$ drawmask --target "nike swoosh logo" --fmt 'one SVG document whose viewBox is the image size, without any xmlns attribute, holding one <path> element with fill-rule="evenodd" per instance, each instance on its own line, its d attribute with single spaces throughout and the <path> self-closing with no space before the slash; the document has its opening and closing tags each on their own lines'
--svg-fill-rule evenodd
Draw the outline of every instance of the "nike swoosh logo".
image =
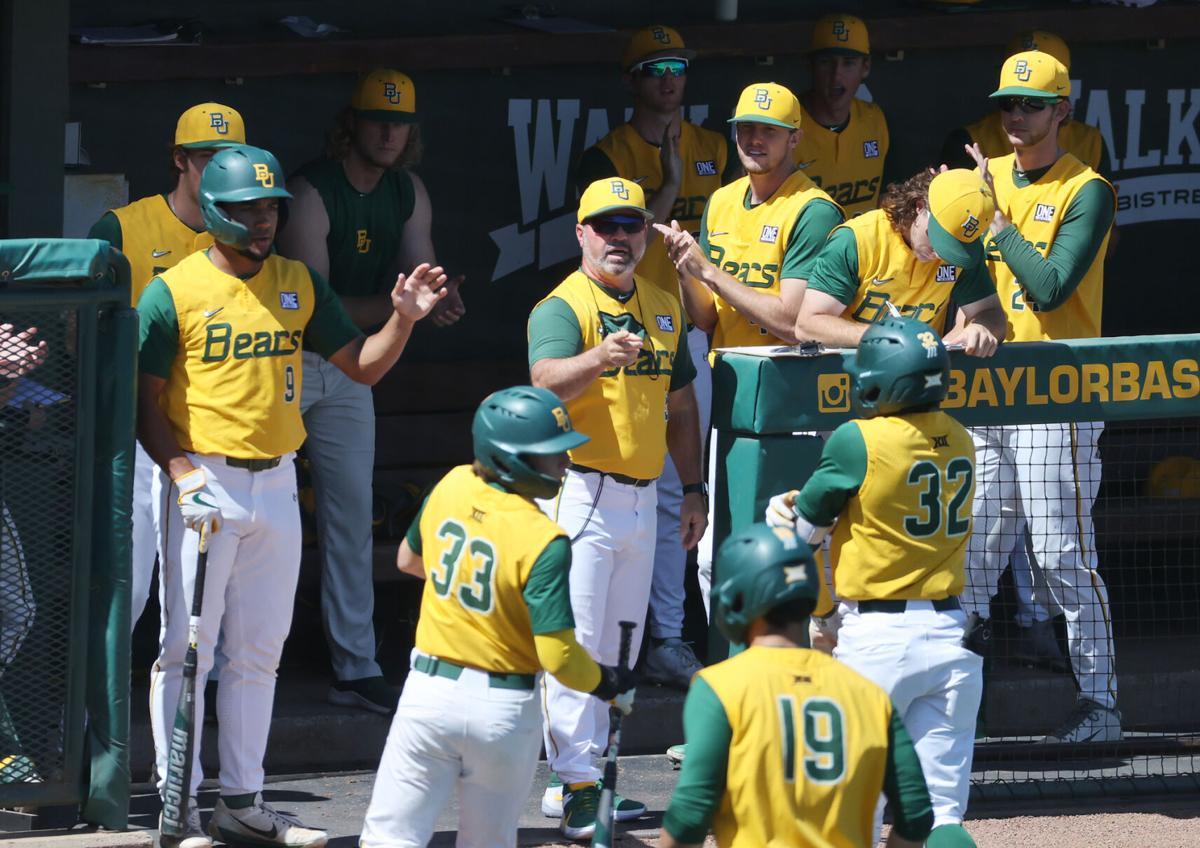
<svg viewBox="0 0 1200 848">
<path fill-rule="evenodd" d="M 159 250 L 155 249 L 157 250 L 152 250 L 152 258 L 158 258 L 168 255 L 173 251 L 169 250 Z"/>
<path fill-rule="evenodd" d="M 709 231 L 709 240 L 721 236 L 726 235 L 729 233 L 726 231 Z"/>
<path fill-rule="evenodd" d="M 278 826 L 272 825 L 270 829 L 259 829 L 243 821 L 238 821 L 239 826 L 251 832 L 261 836 L 269 840 L 275 839 L 278 833 Z"/>
<path fill-rule="evenodd" d="M 873 278 L 871 285 L 876 286 L 885 284 L 890 282 L 895 279 L 894 278 L 887 278 L 883 279 L 877 278 Z"/>
<path fill-rule="evenodd" d="M 213 317 L 217 314 L 222 311 L 224 306 L 204 311 L 203 314 L 206 319 Z"/>
</svg>

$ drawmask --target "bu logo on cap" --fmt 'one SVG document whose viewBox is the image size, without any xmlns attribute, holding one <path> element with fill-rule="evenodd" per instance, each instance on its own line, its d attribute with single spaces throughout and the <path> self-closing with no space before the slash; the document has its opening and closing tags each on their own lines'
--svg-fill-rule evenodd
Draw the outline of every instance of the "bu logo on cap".
<svg viewBox="0 0 1200 848">
<path fill-rule="evenodd" d="M 654 27 L 652 30 L 652 34 L 655 40 L 664 44 L 671 44 L 671 38 L 662 27 Z"/>
<path fill-rule="evenodd" d="M 401 94 L 395 83 L 391 82 L 384 82 L 384 97 L 391 103 L 398 105 L 401 99 Z"/>
<path fill-rule="evenodd" d="M 623 181 L 618 179 L 610 182 L 611 192 L 622 200 L 629 200 L 630 194 L 628 188 Z"/>
<path fill-rule="evenodd" d="M 1014 74 L 1019 81 L 1028 81 L 1032 75 L 1032 69 L 1026 60 L 1022 59 L 1016 62 L 1014 68 Z"/>
<path fill-rule="evenodd" d="M 979 219 L 970 212 L 962 225 L 962 233 L 965 239 L 973 239 L 979 230 Z"/>
<path fill-rule="evenodd" d="M 229 133 L 229 124 L 224 118 L 223 113 L 219 112 L 214 112 L 210 114 L 210 124 L 211 128 L 215 129 L 217 133 L 223 135 Z"/>
<path fill-rule="evenodd" d="M 761 110 L 769 110 L 772 104 L 772 100 L 768 89 L 764 88 L 756 89 L 754 101 Z"/>
<path fill-rule="evenodd" d="M 833 34 L 838 41 L 848 41 L 849 35 L 848 29 L 843 20 L 834 20 L 832 30 Z"/>
<path fill-rule="evenodd" d="M 264 188 L 273 188 L 275 184 L 274 175 L 266 164 L 256 163 L 252 166 L 254 167 L 255 180 L 259 182 Z"/>
</svg>

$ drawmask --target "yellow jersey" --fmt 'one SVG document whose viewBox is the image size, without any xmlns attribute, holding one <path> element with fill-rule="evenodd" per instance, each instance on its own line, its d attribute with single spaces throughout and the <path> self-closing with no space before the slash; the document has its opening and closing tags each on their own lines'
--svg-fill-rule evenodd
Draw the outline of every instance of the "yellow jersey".
<svg viewBox="0 0 1200 848">
<path fill-rule="evenodd" d="M 1058 145 L 1094 170 L 1099 169 L 1102 157 L 1103 139 L 1098 128 L 1069 118 L 1060 125 L 1058 136 Z M 972 141 L 978 144 L 983 155 L 991 159 L 1011 154 L 1013 149 L 1003 128 L 1000 111 L 996 111 L 965 127 Z"/>
<path fill-rule="evenodd" d="M 139 370 L 166 380 L 161 403 L 180 447 L 187 451 L 247 459 L 273 458 L 298 449 L 306 437 L 299 407 L 302 374 L 301 349 L 307 339 L 311 349 L 328 358 L 359 334 L 325 281 L 302 263 L 271 254 L 256 274 L 245 280 L 223 273 L 202 250 L 152 280 L 137 305 L 141 323 Z"/>
<path fill-rule="evenodd" d="M 841 219 L 841 209 L 801 171 L 796 171 L 787 178 L 770 198 L 755 206 L 749 206 L 750 177 L 743 177 L 717 190 L 710 198 L 704 214 L 700 244 L 714 265 L 760 293 L 780 296 L 781 280 L 801 273 L 801 269 L 789 267 L 789 253 L 800 217 L 810 202 L 823 201 L 831 207 L 837 219 Z M 750 321 L 716 293 L 712 294 L 718 318 L 712 341 L 712 348 L 785 344 L 765 328 Z M 828 234 L 826 228 L 819 236 L 820 244 Z"/>
<path fill-rule="evenodd" d="M 824 848 L 860 848 L 871 842 L 875 802 L 883 789 L 892 717 L 892 702 L 880 687 L 828 656 L 811 650 L 751 647 L 739 655 L 697 673 L 710 686 L 724 708 L 732 733 L 724 792 L 711 825 L 720 848 L 775 846 L 820 846 Z"/>
<path fill-rule="evenodd" d="M 566 534 L 537 508 L 535 502 L 489 485 L 468 465 L 453 468 L 432 490 L 419 516 L 420 553 L 427 571 L 415 641 L 417 649 L 430 656 L 487 671 L 528 674 L 540 672 L 529 608 L 523 594 L 534 564 L 552 540 Z"/>
<path fill-rule="evenodd" d="M 985 234 L 988 263 L 996 282 L 998 293 L 1009 319 L 1008 341 L 1036 341 L 1100 337 L 1103 297 L 1103 263 L 1111 232 L 1110 228 L 1086 272 L 1070 296 L 1058 308 L 1043 311 L 1030 299 L 1008 264 L 1003 259 L 991 233 Z M 1091 181 L 1100 180 L 1112 190 L 1110 183 L 1068 152 L 1061 157 L 1035 182 L 1019 188 L 1013 181 L 1015 155 L 1011 154 L 989 161 L 988 167 L 994 181 L 996 208 L 1008 217 L 1017 231 L 1044 258 L 1049 254 L 1064 216 L 1076 194 Z"/>
<path fill-rule="evenodd" d="M 659 222 L 669 226 L 672 219 L 677 220 L 682 228 L 694 234 L 699 231 L 701 218 L 707 199 L 720 185 L 728 163 L 729 151 L 727 140 L 719 134 L 683 121 L 680 126 L 679 150 L 682 167 L 680 186 L 669 219 Z M 631 125 L 627 123 L 617 127 L 595 145 L 610 161 L 618 176 L 638 182 L 649 198 L 661 189 L 663 180 L 659 146 L 644 140 Z M 678 297 L 678 274 L 668 255 L 662 237 L 650 235 L 644 256 L 636 269 L 639 276 Z"/>
<path fill-rule="evenodd" d="M 106 238 L 124 253 L 130 262 L 132 305 L 136 305 L 141 294 L 152 278 L 174 266 L 188 256 L 213 244 L 213 237 L 206 231 L 196 232 L 180 220 L 170 208 L 165 195 L 147 196 L 125 206 L 110 211 L 116 220 L 118 232 L 111 232 L 112 228 L 102 219 L 93 229 L 90 237 Z"/>
<path fill-rule="evenodd" d="M 573 272 L 533 309 L 535 313 L 546 302 L 555 298 L 565 303 L 579 325 L 581 351 L 597 347 L 608 333 L 622 328 L 643 336 L 643 347 L 636 363 L 625 368 L 605 370 L 577 397 L 566 404 L 574 427 L 591 438 L 589 442 L 570 451 L 571 462 L 599 470 L 641 479 L 655 479 L 662 474 L 667 449 L 666 438 L 669 392 L 674 388 L 672 378 L 676 369 L 692 374 L 691 360 L 683 348 L 684 356 L 678 357 L 686 338 L 686 326 L 679 299 L 636 275 L 633 292 L 622 300 L 580 271 Z"/>
<path fill-rule="evenodd" d="M 793 159 L 805 173 L 844 209 L 847 216 L 852 217 L 876 208 L 882 189 L 884 164 L 890 145 L 887 123 L 882 109 L 875 104 L 855 98 L 852 102 L 847 125 L 838 133 L 821 125 L 801 106 L 801 139 L 793 151 Z"/>
<path fill-rule="evenodd" d="M 832 536 L 830 556 L 834 565 L 834 588 L 839 597 L 850 600 L 913 599 L 937 600 L 962 593 L 966 544 L 971 528 L 975 481 L 975 451 L 973 441 L 963 426 L 941 410 L 846 422 L 831 436 L 830 443 L 842 443 L 858 429 L 865 451 L 865 472 L 856 491 L 845 501 Z"/>
</svg>

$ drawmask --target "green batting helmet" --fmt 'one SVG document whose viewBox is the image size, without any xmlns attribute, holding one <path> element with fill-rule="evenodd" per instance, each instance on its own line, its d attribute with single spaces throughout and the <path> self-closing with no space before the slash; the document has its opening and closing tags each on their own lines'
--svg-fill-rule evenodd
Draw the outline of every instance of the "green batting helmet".
<svg viewBox="0 0 1200 848">
<path fill-rule="evenodd" d="M 211 158 L 202 175 L 199 189 L 201 210 L 206 230 L 218 241 L 243 251 L 249 248 L 251 238 L 248 228 L 229 217 L 219 204 L 244 202 L 265 198 L 287 199 L 293 197 L 285 190 L 283 170 L 275 156 L 265 149 L 247 145 L 234 145 L 220 151 Z"/>
<path fill-rule="evenodd" d="M 947 393 L 949 378 L 949 356 L 937 332 L 921 321 L 907 317 L 892 317 L 872 325 L 863 335 L 853 364 L 849 366 L 852 383 L 852 400 L 861 417 L 898 414 L 908 409 L 941 403 Z"/>
<path fill-rule="evenodd" d="M 810 598 L 815 603 L 818 596 L 818 576 L 812 548 L 787 527 L 773 528 L 764 523 L 756 523 L 726 539 L 719 549 L 714 565 L 718 580 L 712 591 L 714 619 L 723 635 L 732 642 L 743 643 L 750 623 L 781 604 L 797 599 Z"/>
<path fill-rule="evenodd" d="M 484 466 L 496 474 L 500 482 L 512 492 L 531 498 L 549 498 L 555 496 L 561 485 L 561 479 L 542 473 L 530 465 L 524 458 L 531 455 L 552 455 L 568 451 L 589 441 L 588 437 L 574 430 L 565 406 L 558 396 L 546 389 L 532 386 L 517 386 L 498 391 L 488 396 L 480 405 L 473 420 L 472 431 L 475 458 Z"/>
</svg>

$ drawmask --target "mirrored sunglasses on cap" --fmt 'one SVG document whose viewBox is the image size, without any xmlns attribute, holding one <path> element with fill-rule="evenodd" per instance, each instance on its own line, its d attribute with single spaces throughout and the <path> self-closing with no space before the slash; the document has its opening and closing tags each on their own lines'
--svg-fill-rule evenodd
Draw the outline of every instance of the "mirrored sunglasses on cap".
<svg viewBox="0 0 1200 848">
<path fill-rule="evenodd" d="M 689 64 L 688 60 L 680 58 L 661 58 L 646 60 L 635 65 L 630 69 L 630 73 L 640 73 L 647 76 L 659 78 L 664 77 L 669 74 L 676 77 L 686 75 Z"/>
<path fill-rule="evenodd" d="M 999 109 L 1004 112 L 1011 112 L 1019 108 L 1022 113 L 1027 114 L 1039 112 L 1046 108 L 1058 102 L 1059 98 L 1052 97 L 1042 98 L 1019 96 L 1003 96 L 998 99 Z"/>
<path fill-rule="evenodd" d="M 616 234 L 618 230 L 622 230 L 626 233 L 632 235 L 644 232 L 647 223 L 642 216 L 606 215 L 602 217 L 591 218 L 587 222 L 592 229 L 599 234 L 609 236 Z"/>
</svg>

